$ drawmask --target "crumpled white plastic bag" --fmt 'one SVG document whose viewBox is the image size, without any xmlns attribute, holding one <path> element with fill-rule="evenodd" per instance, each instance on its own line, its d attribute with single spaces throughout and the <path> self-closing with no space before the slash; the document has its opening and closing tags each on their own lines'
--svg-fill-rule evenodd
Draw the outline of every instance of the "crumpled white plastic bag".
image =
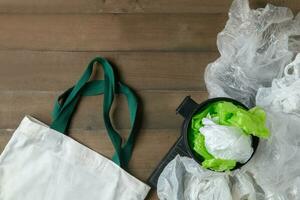
<svg viewBox="0 0 300 200">
<path fill-rule="evenodd" d="M 201 168 L 197 162 L 190 158 L 177 156 L 174 160 L 171 161 L 163 171 L 159 178 L 157 188 L 157 192 L 160 200 L 192 200 L 199 199 L 204 200 L 221 199 L 228 200 L 231 196 L 230 189 L 228 185 L 229 182 L 228 177 L 220 173 L 215 172 Z"/>
<path fill-rule="evenodd" d="M 300 117 L 290 114 L 283 113 L 282 111 L 275 111 L 265 108 L 267 113 L 268 128 L 271 130 L 271 137 L 267 140 L 261 140 L 254 156 L 241 170 L 243 172 L 248 172 L 253 175 L 257 183 L 264 191 L 267 200 L 300 200 L 300 121 Z"/>
<path fill-rule="evenodd" d="M 262 190 L 255 182 L 252 176 L 247 173 L 241 173 L 236 171 L 234 176 L 231 172 L 223 173 L 215 172 L 201 168 L 199 164 L 190 158 L 177 156 L 176 158 L 169 163 L 160 176 L 158 182 L 157 192 L 160 200 L 230 200 L 234 199 L 243 200 L 264 200 L 264 194 Z"/>
<path fill-rule="evenodd" d="M 295 39 L 289 39 L 289 36 L 299 35 L 300 31 L 300 15 L 294 18 L 294 16 L 290 9 L 283 7 L 278 7 L 268 4 L 265 8 L 261 8 L 254 10 L 249 7 L 248 0 L 234 0 L 229 13 L 229 19 L 223 31 L 218 34 L 217 43 L 218 49 L 221 55 L 216 61 L 208 65 L 205 74 L 205 81 L 210 97 L 221 97 L 219 96 L 231 97 L 241 102 L 250 107 L 254 105 L 257 89 L 261 87 L 269 87 L 273 79 L 281 76 L 284 66 L 292 61 L 294 54 L 288 47 L 298 48 L 300 42 Z"/>
<path fill-rule="evenodd" d="M 247 162 L 253 153 L 253 149 L 251 145 L 251 136 L 245 135 L 241 129 L 237 127 L 229 126 L 225 126 L 216 124 L 213 120 L 207 118 L 203 118 L 202 122 L 204 126 L 200 128 L 200 132 L 204 135 L 205 139 L 205 146 L 208 152 L 216 158 L 231 160 L 234 160 L 238 162 L 243 163 Z"/>
<path fill-rule="evenodd" d="M 249 164 L 246 168 L 254 173 L 267 194 L 274 199 L 272 196 L 283 199 L 300 199 L 300 107 L 300 77 L 299 73 L 300 67 L 300 54 L 298 54 L 293 62 L 286 66 L 284 70 L 285 72 L 282 78 L 273 80 L 272 87 L 268 88 L 259 88 L 256 99 L 257 104 L 266 110 L 269 127 L 272 133 L 272 137 L 266 141 L 262 141 L 253 160 Z"/>
<path fill-rule="evenodd" d="M 274 79 L 270 88 L 259 88 L 257 95 L 256 100 L 258 104 L 257 105 L 279 111 L 282 110 L 282 112 L 287 113 L 298 115 L 300 116 L 300 54 L 298 54 L 293 62 L 286 66 L 284 70 L 284 78 Z"/>
</svg>

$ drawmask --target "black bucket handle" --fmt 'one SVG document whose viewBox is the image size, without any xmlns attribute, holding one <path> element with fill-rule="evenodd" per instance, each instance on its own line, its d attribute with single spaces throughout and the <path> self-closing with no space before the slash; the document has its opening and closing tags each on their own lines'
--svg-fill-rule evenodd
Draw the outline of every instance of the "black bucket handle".
<svg viewBox="0 0 300 200">
<path fill-rule="evenodd" d="M 184 136 L 182 134 L 177 141 L 161 161 L 157 167 L 151 175 L 147 182 L 152 188 L 156 188 L 157 186 L 158 179 L 160 175 L 169 162 L 173 160 L 177 155 L 191 157 L 187 149 L 186 144 L 184 140 Z M 187 96 L 182 102 L 176 110 L 176 114 L 180 114 L 182 116 L 186 119 L 188 119 L 194 112 L 198 107 L 199 105 L 193 100 L 192 100 L 190 96 Z"/>
</svg>

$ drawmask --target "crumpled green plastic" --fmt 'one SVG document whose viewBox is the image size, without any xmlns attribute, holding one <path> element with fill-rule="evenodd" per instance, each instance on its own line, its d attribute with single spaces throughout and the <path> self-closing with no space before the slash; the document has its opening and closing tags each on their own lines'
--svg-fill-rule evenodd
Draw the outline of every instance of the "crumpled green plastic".
<svg viewBox="0 0 300 200">
<path fill-rule="evenodd" d="M 205 146 L 205 137 L 200 133 L 199 129 L 203 126 L 202 119 L 209 116 L 215 120 L 219 124 L 223 125 L 240 127 L 246 135 L 254 135 L 261 138 L 267 138 L 270 134 L 269 130 L 265 127 L 266 121 L 266 115 L 264 111 L 259 107 L 255 107 L 247 111 L 247 110 L 230 102 L 221 101 L 219 102 L 213 103 L 206 108 L 202 111 L 196 114 L 192 118 L 191 123 L 189 127 L 188 134 L 188 138 L 189 144 L 192 149 L 197 157 L 201 156 L 203 158 L 202 167 L 210 169 L 217 171 L 224 171 L 233 169 L 236 165 L 236 161 L 232 160 L 228 160 L 220 159 L 216 158 L 208 152 Z"/>
<path fill-rule="evenodd" d="M 201 163 L 204 168 L 208 168 L 213 170 L 216 171 L 220 172 L 229 170 L 233 169 L 236 165 L 236 161 L 234 160 L 229 160 L 213 158 L 214 159 L 211 159 L 205 160 Z"/>
<path fill-rule="evenodd" d="M 266 114 L 261 108 L 257 107 L 255 107 L 249 110 L 248 111 L 238 106 L 237 106 L 230 102 L 219 102 L 221 103 L 217 103 L 213 106 L 214 108 L 214 113 L 211 114 L 212 117 L 214 117 L 218 118 L 219 122 L 217 122 L 221 125 L 233 126 L 241 128 L 244 132 L 245 133 L 249 135 L 254 135 L 261 138 L 267 138 L 271 135 L 268 129 L 265 124 L 266 124 Z"/>
</svg>

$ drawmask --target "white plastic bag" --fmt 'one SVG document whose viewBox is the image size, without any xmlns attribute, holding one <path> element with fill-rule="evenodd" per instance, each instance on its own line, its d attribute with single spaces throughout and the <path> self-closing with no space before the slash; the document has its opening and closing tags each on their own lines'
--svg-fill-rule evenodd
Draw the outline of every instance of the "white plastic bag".
<svg viewBox="0 0 300 200">
<path fill-rule="evenodd" d="M 284 78 L 274 79 L 272 83 L 272 87 L 268 88 L 259 88 L 256 99 L 257 105 L 277 111 L 281 111 L 285 113 L 294 114 L 300 116 L 300 54 L 298 54 L 293 62 L 286 66 L 284 70 Z"/>
<path fill-rule="evenodd" d="M 231 97 L 243 103 L 248 106 L 254 106 L 256 93 L 258 88 L 263 87 L 269 87 L 273 78 L 279 77 L 282 73 L 284 66 L 292 61 L 294 53 L 289 50 L 289 46 L 296 48 L 299 46 L 296 40 L 289 40 L 289 36 L 300 34 L 300 16 L 294 17 L 290 9 L 283 7 L 276 7 L 270 4 L 263 8 L 251 10 L 249 6 L 248 0 L 234 0 L 229 13 L 229 19 L 223 31 L 218 34 L 217 43 L 218 49 L 221 55 L 216 61 L 208 65 L 205 74 L 205 81 L 210 97 L 221 97 L 219 96 Z"/>
<path fill-rule="evenodd" d="M 223 174 L 200 168 L 199 164 L 190 158 L 177 156 L 175 159 L 170 162 L 161 174 L 158 180 L 157 190 L 158 194 L 160 200 L 199 200 L 197 199 L 206 200 L 221 199 L 225 200 L 229 200 L 231 196 L 228 177 L 223 175 Z"/>
<path fill-rule="evenodd" d="M 242 168 L 242 172 L 248 172 L 253 175 L 258 184 L 263 190 L 268 200 L 299 200 L 300 198 L 300 145 L 300 117 L 282 112 L 274 112 L 270 110 L 266 110 L 268 119 L 269 126 L 271 133 L 271 137 L 267 140 L 261 140 L 258 148 L 254 156 L 247 165 Z"/>
<path fill-rule="evenodd" d="M 205 118 L 202 121 L 204 126 L 200 128 L 200 132 L 204 135 L 205 139 L 205 146 L 208 152 L 216 158 L 231 160 L 234 160 L 238 162 L 243 163 L 247 162 L 253 153 L 253 149 L 251 145 L 251 136 L 245 135 L 241 129 L 237 127 L 220 125 L 214 123 L 211 119 Z"/>
<path fill-rule="evenodd" d="M 273 80 L 272 87 L 268 88 L 259 88 L 256 99 L 257 104 L 266 110 L 269 126 L 272 133 L 271 138 L 266 141 L 262 141 L 253 160 L 249 164 L 245 170 L 251 171 L 255 174 L 257 179 L 270 197 L 285 199 L 300 199 L 300 115 L 300 111 L 299 107 L 300 103 L 300 78 L 299 74 L 300 66 L 300 53 L 296 57 L 295 61 L 286 66 L 284 75 L 282 78 Z"/>
<path fill-rule="evenodd" d="M 239 173 L 237 170 L 234 176 L 230 173 L 220 173 L 201 168 L 199 164 L 190 158 L 177 156 L 175 159 L 170 162 L 159 177 L 157 191 L 160 200 L 232 200 L 264 200 L 264 194 L 260 187 L 255 182 L 252 176 L 246 173 Z"/>
</svg>

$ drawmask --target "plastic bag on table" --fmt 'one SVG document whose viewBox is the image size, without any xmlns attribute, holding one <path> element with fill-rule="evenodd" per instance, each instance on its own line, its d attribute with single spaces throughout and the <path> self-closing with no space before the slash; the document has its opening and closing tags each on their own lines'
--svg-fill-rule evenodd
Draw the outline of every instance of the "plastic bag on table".
<svg viewBox="0 0 300 200">
<path fill-rule="evenodd" d="M 300 56 L 297 56 L 295 60 L 285 68 L 285 76 L 279 79 L 274 79 L 271 88 L 260 88 L 257 94 L 256 103 L 264 108 L 267 114 L 267 125 L 271 132 L 269 140 L 261 140 L 254 156 L 248 163 L 239 170 L 226 173 L 220 173 L 209 171 L 204 169 L 192 159 L 178 157 L 169 164 L 162 173 L 158 181 L 158 194 L 160 199 L 167 200 L 195 199 L 226 200 L 300 200 L 300 194 L 300 113 L 299 109 L 287 109 L 287 102 L 292 105 L 297 104 L 300 100 L 300 90 L 298 90 L 300 78 L 298 69 Z M 290 71 L 291 67 L 294 70 Z"/>
<path fill-rule="evenodd" d="M 192 200 L 196 199 L 207 200 L 212 200 L 212 196 L 216 199 L 230 199 L 231 195 L 229 186 L 228 185 L 229 182 L 228 177 L 220 173 L 215 172 L 201 168 L 199 164 L 190 158 L 177 156 L 174 160 L 172 160 L 164 170 L 160 176 L 158 182 L 158 195 L 160 200 Z"/>
<path fill-rule="evenodd" d="M 253 175 L 257 183 L 263 190 L 267 200 L 300 200 L 300 131 L 300 117 L 296 116 L 297 115 L 286 114 L 282 112 L 274 112 L 267 109 L 269 127 L 272 133 L 270 139 L 261 141 L 255 154 L 248 164 L 241 169 L 241 172 L 247 172 Z"/>
<path fill-rule="evenodd" d="M 254 173 L 258 181 L 265 190 L 266 194 L 270 195 L 270 199 L 300 199 L 300 131 L 300 89 L 300 54 L 298 54 L 293 62 L 286 66 L 284 70 L 284 76 L 279 79 L 274 79 L 272 83 L 272 87 L 259 89 L 256 98 L 257 105 L 262 106 L 267 111 L 269 126 L 271 128 L 272 136 L 270 140 L 262 141 L 257 150 L 257 154 L 245 169 Z"/>
<path fill-rule="evenodd" d="M 294 114 L 300 116 L 300 54 L 298 54 L 293 62 L 286 66 L 284 70 L 284 77 L 279 79 L 274 79 L 272 83 L 272 87 L 268 88 L 259 88 L 257 95 L 256 100 L 259 105 L 263 107 L 269 108 L 273 110 L 280 111 L 287 113 Z"/>
<path fill-rule="evenodd" d="M 162 173 L 158 181 L 158 195 L 160 200 L 230 200 L 234 199 L 243 200 L 264 200 L 264 194 L 262 190 L 255 182 L 255 181 L 250 174 L 237 172 L 234 177 L 229 174 L 231 173 L 224 173 L 214 172 L 200 167 L 200 165 L 191 158 L 177 156 L 176 158 L 169 163 Z"/>
<path fill-rule="evenodd" d="M 282 73 L 283 67 L 293 59 L 294 53 L 289 50 L 288 46 L 299 47 L 297 40 L 289 40 L 289 36 L 299 35 L 300 31 L 300 16 L 294 17 L 290 9 L 283 7 L 277 7 L 272 5 L 268 5 L 264 8 L 260 8 L 255 10 L 250 9 L 248 0 L 234 0 L 229 13 L 229 19 L 223 31 L 218 34 L 217 43 L 218 49 L 221 55 L 216 61 L 208 65 L 205 74 L 205 81 L 210 97 L 216 97 L 223 96 L 233 98 L 241 102 L 250 107 L 254 105 L 257 89 L 261 87 L 269 87 L 273 78 L 279 77 Z"/>
</svg>

